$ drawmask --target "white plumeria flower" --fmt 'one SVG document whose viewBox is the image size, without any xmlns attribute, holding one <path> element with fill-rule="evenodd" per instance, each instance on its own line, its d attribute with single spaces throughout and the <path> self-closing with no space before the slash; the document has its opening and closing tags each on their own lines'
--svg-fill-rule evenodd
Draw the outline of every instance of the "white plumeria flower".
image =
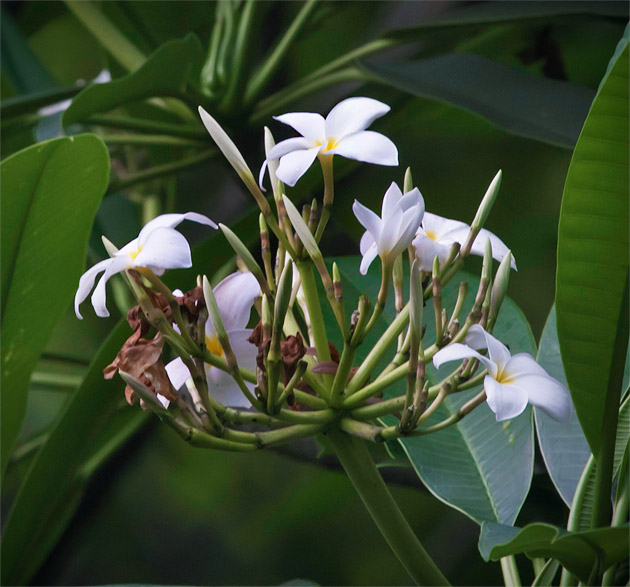
<svg viewBox="0 0 630 587">
<path fill-rule="evenodd" d="M 273 118 L 292 127 L 303 136 L 281 141 L 270 150 L 260 172 L 259 183 L 262 189 L 262 181 L 268 161 L 280 158 L 280 163 L 276 171 L 277 178 L 286 185 L 294 186 L 297 181 L 307 170 L 318 155 L 332 156 L 337 155 L 364 162 L 390 166 L 398 166 L 398 151 L 392 141 L 380 133 L 365 130 L 373 121 L 387 113 L 391 107 L 381 102 L 367 97 L 353 97 L 344 100 L 335 106 L 325 119 L 320 114 L 303 112 L 289 113 Z"/>
<path fill-rule="evenodd" d="M 251 272 L 244 273 L 236 272 L 223 279 L 213 290 L 225 330 L 239 367 L 254 371 L 256 366 L 257 347 L 248 340 L 254 330 L 246 328 L 255 299 L 260 295 L 260 286 Z M 238 385 L 228 373 L 206 363 L 205 369 L 210 395 L 224 405 L 232 407 L 251 407 L 250 402 L 243 394 Z M 174 388 L 179 389 L 192 376 L 180 357 L 166 365 L 167 373 Z M 207 319 L 205 330 L 205 342 L 207 350 L 220 358 L 224 358 L 224 350 L 219 341 L 211 319 Z M 255 384 L 247 383 L 248 387 L 253 390 Z"/>
<path fill-rule="evenodd" d="M 353 207 L 354 214 L 366 230 L 360 241 L 360 250 L 363 257 L 360 267 L 361 274 L 365 275 L 369 267 L 376 256 L 380 256 L 384 265 L 392 263 L 411 243 L 422 220 L 424 212 L 424 200 L 419 190 L 415 188 L 403 195 L 397 184 L 393 181 L 384 196 L 382 206 L 382 217 L 380 218 L 372 211 L 355 200 Z"/>
<path fill-rule="evenodd" d="M 100 272 L 104 272 L 97 285 L 91 298 L 95 313 L 100 317 L 110 316 L 106 306 L 106 283 L 113 275 L 129 269 L 138 268 L 149 268 L 157 275 L 162 275 L 166 269 L 192 267 L 190 246 L 185 237 L 173 228 L 183 221 L 187 220 L 218 228 L 214 222 L 204 215 L 193 212 L 183 214 L 166 214 L 156 217 L 144 226 L 137 237 L 119 250 L 110 258 L 98 263 L 86 271 L 81 277 L 74 301 L 75 311 L 78 318 L 82 319 L 79 309 L 80 304 L 86 299 L 93 287 L 96 277 Z"/>
<path fill-rule="evenodd" d="M 529 403 L 543 410 L 556 420 L 569 422 L 572 410 L 572 404 L 568 388 L 553 378 L 527 353 L 518 353 L 512 357 L 506 346 L 478 325 L 473 325 L 468 331 L 465 344 L 454 343 L 438 351 L 433 358 L 433 363 L 437 369 L 445 362 L 470 358 L 478 359 L 486 368 L 488 372 L 484 379 L 484 386 L 488 405 L 495 414 L 497 421 L 508 420 L 521 414 Z M 476 349 L 488 349 L 488 357 L 481 355 Z"/>
<path fill-rule="evenodd" d="M 463 245 L 466 240 L 470 230 L 470 226 L 463 222 L 445 218 L 425 211 L 421 227 L 418 230 L 412 244 L 416 250 L 416 255 L 420 262 L 420 269 L 428 272 L 432 271 L 434 258 L 438 256 L 440 263 L 444 263 L 448 257 L 452 246 L 456 242 Z M 474 241 L 470 253 L 483 256 L 487 241 L 490 240 L 493 258 L 500 262 L 505 256 L 509 249 L 497 236 L 485 229 L 481 229 Z M 516 262 L 512 258 L 511 265 L 513 269 L 517 271 Z"/>
</svg>

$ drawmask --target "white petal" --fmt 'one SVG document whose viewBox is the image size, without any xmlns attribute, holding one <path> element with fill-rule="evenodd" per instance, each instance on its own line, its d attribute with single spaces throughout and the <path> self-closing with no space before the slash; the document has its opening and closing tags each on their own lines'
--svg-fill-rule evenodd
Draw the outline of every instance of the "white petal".
<svg viewBox="0 0 630 587">
<path fill-rule="evenodd" d="M 549 376 L 529 375 L 517 378 L 511 386 L 522 390 L 527 393 L 529 403 L 543 410 L 556 420 L 566 423 L 570 422 L 572 411 L 572 403 L 569 391 L 564 385 Z"/>
<path fill-rule="evenodd" d="M 487 241 L 490 240 L 492 248 L 492 257 L 499 262 L 505 257 L 509 249 L 502 240 L 491 232 L 485 229 L 481 229 L 474 242 L 471 248 L 471 253 L 480 256 L 484 256 Z M 462 244 L 466 241 L 469 233 L 470 227 L 464 223 L 456 223 L 462 225 L 452 227 L 445 236 L 453 241 Z M 513 269 L 518 269 L 513 258 L 511 264 Z M 457 221 L 449 221 L 454 224 Z"/>
<path fill-rule="evenodd" d="M 326 152 L 331 155 L 338 155 L 363 162 L 377 164 L 387 166 L 396 166 L 399 164 L 398 159 L 398 152 L 396 147 L 393 142 L 382 134 L 371 131 L 364 131 L 347 136 L 341 140 L 335 148 Z"/>
<path fill-rule="evenodd" d="M 316 147 L 304 150 L 293 151 L 283 156 L 280 161 L 276 174 L 279 180 L 285 184 L 293 187 L 299 179 L 309 168 L 317 156 L 320 147 Z"/>
<path fill-rule="evenodd" d="M 146 241 L 140 252 L 133 261 L 132 267 L 156 267 L 164 269 L 181 268 L 191 267 L 192 263 L 190 247 L 185 237 L 174 229 L 161 227 L 154 230 L 146 236 Z"/>
<path fill-rule="evenodd" d="M 466 344 L 476 349 L 488 349 L 488 357 L 501 368 L 507 364 L 511 357 L 510 353 L 506 346 L 493 336 L 485 331 L 480 325 L 476 324 L 470 327 L 465 340 Z"/>
<path fill-rule="evenodd" d="M 438 256 L 440 263 L 444 263 L 449 255 L 450 248 L 426 236 L 421 228 L 417 233 L 412 243 L 416 251 L 416 256 L 420 262 L 419 269 L 424 271 L 431 272 L 433 268 L 433 261 L 436 255 Z"/>
<path fill-rule="evenodd" d="M 327 137 L 339 140 L 348 135 L 365 129 L 376 119 L 389 112 L 390 108 L 388 105 L 373 99 L 364 97 L 353 97 L 344 100 L 338 104 L 331 110 L 326 118 L 325 125 L 325 132 Z"/>
<path fill-rule="evenodd" d="M 118 255 L 110 259 L 105 271 L 98 283 L 91 298 L 91 302 L 98 317 L 109 317 L 109 312 L 106 306 L 106 283 L 113 275 L 122 271 L 130 267 L 131 263 L 131 258 L 126 255 Z"/>
<path fill-rule="evenodd" d="M 145 244 L 147 236 L 154 230 L 161 227 L 173 228 L 185 220 L 196 222 L 217 229 L 218 227 L 216 223 L 206 216 L 195 212 L 186 212 L 188 213 L 176 214 L 176 213 L 160 215 L 148 222 L 139 233 L 138 240 L 141 245 Z"/>
<path fill-rule="evenodd" d="M 101 271 L 105 271 L 107 267 L 112 261 L 112 259 L 106 259 L 101 261 L 89 269 L 81 276 L 76 294 L 75 295 L 74 304 L 75 312 L 78 318 L 82 320 L 82 316 L 79 311 L 79 306 L 88 296 L 94 285 L 96 277 Z"/>
<path fill-rule="evenodd" d="M 388 255 L 394 248 L 399 239 L 401 225 L 404 215 L 402 210 L 400 207 L 396 207 L 391 215 L 387 219 L 382 221 L 380 238 L 376 239 L 379 252 L 380 255 Z"/>
<path fill-rule="evenodd" d="M 244 329 L 249 321 L 251 311 L 254 301 L 260 294 L 260 285 L 251 272 L 237 272 L 229 275 L 220 282 L 213 290 L 222 319 L 226 331 Z"/>
<path fill-rule="evenodd" d="M 242 407 L 246 408 L 251 406 L 249 401 L 242 392 L 238 385 L 229 374 L 215 367 L 206 365 L 206 374 L 210 395 L 222 404 L 229 407 Z M 254 388 L 252 384 L 247 384 L 248 387 Z"/>
<path fill-rule="evenodd" d="M 360 251 L 363 256 L 371 247 L 375 246 L 375 241 L 373 237 L 369 231 L 366 231 L 362 236 L 360 242 Z"/>
<path fill-rule="evenodd" d="M 422 209 L 422 213 L 424 216 L 425 207 L 425 203 L 423 198 L 418 188 L 413 188 L 413 189 L 403 195 L 403 196 L 400 200 L 400 207 L 405 211 L 412 207 L 418 206 Z"/>
<path fill-rule="evenodd" d="M 316 146 L 313 141 L 300 137 L 283 140 L 274 146 L 267 155 L 267 160 L 274 160 L 294 151 L 305 150 Z"/>
<path fill-rule="evenodd" d="M 467 236 L 470 226 L 463 222 L 446 218 L 426 211 L 423 220 L 423 227 L 425 231 L 429 231 L 434 234 L 437 240 L 445 244 L 450 245 L 454 242 L 458 242 L 463 243 Z M 459 236 L 463 233 L 463 237 Z M 455 235 L 454 237 L 451 233 Z"/>
<path fill-rule="evenodd" d="M 180 356 L 165 365 L 165 369 L 172 385 L 175 390 L 179 390 L 191 376 L 190 372 L 183 362 Z"/>
<path fill-rule="evenodd" d="M 381 217 L 384 222 L 392 216 L 400 207 L 399 203 L 403 196 L 402 192 L 396 183 L 392 181 L 383 198 Z"/>
<path fill-rule="evenodd" d="M 421 222 L 424 211 L 422 206 L 416 204 L 416 206 L 405 211 L 401 220 L 400 227 L 398 233 L 398 239 L 394 247 L 394 251 L 399 254 L 407 248 L 412 242 Z"/>
<path fill-rule="evenodd" d="M 161 403 L 164 408 L 168 409 L 168 408 L 170 404 L 170 400 L 158 393 L 157 396 L 158 401 Z"/>
<path fill-rule="evenodd" d="M 294 113 L 289 113 L 279 116 L 273 118 L 292 127 L 304 137 L 316 141 L 324 142 L 326 137 L 325 128 L 325 123 L 324 119 L 319 113 L 296 112 Z"/>
<path fill-rule="evenodd" d="M 527 393 L 521 389 L 513 385 L 507 385 L 499 383 L 488 374 L 484 380 L 484 386 L 486 393 L 488 406 L 495 413 L 497 421 L 504 421 L 516 417 L 524 411 L 527 405 L 528 399 Z"/>
<path fill-rule="evenodd" d="M 353 212 L 358 220 L 370 233 L 375 242 L 378 242 L 380 238 L 382 227 L 382 221 L 373 211 L 366 207 L 356 200 L 355 200 L 352 207 Z"/>
<path fill-rule="evenodd" d="M 360 266 L 360 274 L 365 275 L 374 259 L 378 256 L 378 250 L 375 242 L 373 242 L 371 246 L 363 253 L 363 257 Z"/>
<path fill-rule="evenodd" d="M 257 347 L 248 340 L 254 330 L 250 329 L 237 329 L 239 330 L 228 331 L 227 334 L 233 351 L 236 357 L 239 367 L 254 371 L 256 367 Z"/>
<path fill-rule="evenodd" d="M 506 375 L 514 380 L 513 384 L 525 390 L 528 395 L 529 403 L 544 410 L 554 419 L 565 422 L 570 422 L 572 410 L 572 403 L 569 391 L 566 386 L 553 378 L 529 355 L 525 353 L 520 353 L 512 356 L 503 370 Z"/>
<path fill-rule="evenodd" d="M 488 370 L 491 375 L 496 375 L 497 369 L 496 365 L 490 360 L 473 349 L 465 345 L 458 343 L 452 343 L 438 351 L 433 358 L 433 363 L 436 368 L 440 368 L 443 363 L 468 358 L 478 359 Z"/>
</svg>

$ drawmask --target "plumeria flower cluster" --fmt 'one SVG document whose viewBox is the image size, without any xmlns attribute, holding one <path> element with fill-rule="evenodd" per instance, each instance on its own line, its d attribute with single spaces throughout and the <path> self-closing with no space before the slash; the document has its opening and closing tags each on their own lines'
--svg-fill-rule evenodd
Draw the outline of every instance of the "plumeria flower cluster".
<svg viewBox="0 0 630 587">
<path fill-rule="evenodd" d="M 376 299 L 344 300 L 344 279 L 337 264 L 327 265 L 319 245 L 334 203 L 333 156 L 386 166 L 398 166 L 398 150 L 389 138 L 367 128 L 390 110 L 388 105 L 367 97 L 354 97 L 337 104 L 325 118 L 317 113 L 293 112 L 275 118 L 302 135 L 275 144 L 270 131 L 265 134 L 266 154 L 257 181 L 235 144 L 212 116 L 200 107 L 203 124 L 260 206 L 260 260 L 230 228 L 198 213 L 164 214 L 149 222 L 135 239 L 118 250 L 107 241 L 110 258 L 96 264 L 81 277 L 75 299 L 76 314 L 102 272 L 91 299 L 96 315 L 107 317 L 106 282 L 121 272 L 139 304 L 127 314 L 134 332 L 105 373 L 108 378 L 118 371 L 127 383 L 127 398 L 153 410 L 190 443 L 227 450 L 251 451 L 334 429 L 372 441 L 433 433 L 457 422 L 448 420 L 428 427 L 427 420 L 449 394 L 472 393 L 460 417 L 477 408 L 493 410 L 498 421 L 519 417 L 529 403 L 566 422 L 572 407 L 567 389 L 549 376 L 529 355 L 513 354 L 492 335 L 515 263 L 509 247 L 483 227 L 499 192 L 501 172 L 493 179 L 470 225 L 425 211 L 425 202 L 408 169 L 401 189 L 394 180 L 383 194 L 380 216 L 356 200 L 351 208 L 365 231 L 360 242 L 361 259 L 356 272 L 366 276 L 378 256 L 381 267 L 381 286 Z M 192 266 L 190 245 L 176 228 L 184 219 L 220 229 L 234 251 L 240 268 L 212 287 L 207 276 L 200 276 L 192 290 L 173 292 L 159 277 L 168 269 Z M 470 254 L 483 256 L 482 272 L 470 311 L 463 313 L 469 284 L 462 282 L 454 307 L 443 306 L 442 289 L 454 278 Z M 324 196 L 299 209 L 284 187 L 293 187 L 317 158 L 324 178 Z M 357 351 L 379 322 L 392 285 L 394 289 L 396 317 L 358 363 Z M 428 363 L 437 368 L 450 361 L 464 361 L 443 380 L 432 382 Z M 344 348 L 334 347 L 321 304 L 328 305 Z M 407 392 L 395 398 L 380 400 L 386 388 L 404 378 Z M 429 341 L 423 307 L 432 300 L 434 340 Z M 271 205 L 262 193 L 262 181 L 267 170 L 275 187 Z M 397 425 L 377 424 L 378 417 L 402 414 Z M 376 366 L 392 356 L 390 363 L 379 373 Z M 242 423 L 254 427 L 253 431 L 237 430 Z M 409 270 L 408 289 L 402 276 Z M 500 262 L 493 273 L 493 260 Z"/>
</svg>

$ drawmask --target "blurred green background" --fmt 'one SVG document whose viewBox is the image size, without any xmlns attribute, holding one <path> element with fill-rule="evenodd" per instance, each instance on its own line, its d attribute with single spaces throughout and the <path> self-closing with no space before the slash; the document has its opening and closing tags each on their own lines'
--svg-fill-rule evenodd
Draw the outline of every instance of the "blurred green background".
<svg viewBox="0 0 630 587">
<path fill-rule="evenodd" d="M 32 582 L 41 585 L 76 585 L 121 583 L 275 585 L 299 577 L 321 584 L 404 585 L 410 581 L 377 531 L 346 478 L 338 472 L 272 452 L 243 456 L 192 449 L 152 419 L 93 476 L 78 512 Z M 408 165 L 430 212 L 470 222 L 488 184 L 498 169 L 503 169 L 503 188 L 486 227 L 502 238 L 513 251 L 520 271 L 512 276 L 509 294 L 525 312 L 537 339 L 553 302 L 557 225 L 563 186 L 571 150 L 511 134 L 466 108 L 414 96 L 379 84 L 347 81 L 293 101 L 286 111 L 317 111 L 324 114 L 341 98 L 351 93 L 375 97 L 391 105 L 393 111 L 373 126 L 398 145 L 401 166 L 397 170 L 339 162 L 335 211 L 322 248 L 329 255 L 356 254 L 362 229 L 349 209 L 354 198 L 375 209 L 392 179 L 400 182 Z M 623 20 L 590 16 L 487 26 L 460 40 L 419 35 L 418 42 L 369 59 L 375 65 L 414 57 L 464 51 L 480 55 L 523 71 L 589 88 L 594 93 L 625 25 Z M 2 2 L 2 99 L 91 79 L 107 68 L 115 79 L 124 73 L 63 2 Z M 88 263 L 105 256 L 98 238 L 103 232 L 119 246 L 134 237 L 141 222 L 140 203 L 152 198 L 162 211 L 199 210 L 224 223 L 235 221 L 252 209 L 252 202 L 227 164 L 219 158 L 160 182 L 147 183 L 107 196 L 97 217 Z M 268 92 L 275 91 L 387 30 L 424 23 L 483 3 L 447 2 L 322 2 L 291 51 Z M 86 308 L 87 319 L 79 323 L 70 309 L 57 326 L 32 382 L 22 443 L 36 438 L 54 421 L 105 336 L 122 314 L 98 321 Z M 393 485 L 394 494 L 427 549 L 453 584 L 494 584 L 501 581 L 499 565 L 482 563 L 477 551 L 478 526 L 421 490 Z M 166 2 L 105 2 L 97 5 L 147 55 L 162 43 L 194 31 L 205 46 L 213 26 L 214 2 Z M 259 22 L 252 34 L 248 58 L 262 54 L 294 18 L 302 2 L 259 2 Z M 262 123 L 271 127 L 278 140 L 291 134 L 271 117 L 252 125 L 233 112 L 222 119 L 255 172 L 263 160 Z M 18 124 L 9 119 L 2 122 L 2 157 L 60 131 L 59 116 L 32 124 Z M 568 513 L 545 475 L 538 475 L 519 522 L 526 523 L 544 511 L 548 520 L 563 523 Z M 114 176 L 132 162 L 142 167 L 171 160 L 178 153 L 169 147 L 140 149 L 130 158 L 128 147 L 111 146 Z M 33 452 L 11 465 L 3 487 L 3 518 L 32 457 Z M 291 193 L 296 200 L 320 194 L 318 170 L 312 169 Z M 56 373 L 60 379 L 54 386 L 37 381 L 37 372 Z M 185 228 L 186 235 L 199 239 L 204 232 Z M 214 267 L 221 264 L 212 257 L 202 260 Z M 479 263 L 472 259 L 468 268 L 475 272 Z M 185 291 L 194 283 L 177 283 Z M 130 112 L 147 112 L 135 105 Z"/>
</svg>

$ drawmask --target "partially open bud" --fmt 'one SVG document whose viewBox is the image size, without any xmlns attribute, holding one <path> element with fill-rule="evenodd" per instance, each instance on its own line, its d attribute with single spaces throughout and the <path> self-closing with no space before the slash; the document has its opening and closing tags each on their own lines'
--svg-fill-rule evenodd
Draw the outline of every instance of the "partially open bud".
<svg viewBox="0 0 630 587">
<path fill-rule="evenodd" d="M 265 149 L 267 160 L 267 167 L 274 197 L 277 200 L 281 199 L 283 191 L 283 185 L 277 177 L 276 173 L 279 163 L 279 159 L 268 159 L 269 152 L 275 145 L 275 141 L 269 127 L 264 127 L 264 137 Z"/>
<path fill-rule="evenodd" d="M 233 231 L 223 224 L 219 224 L 219 227 L 233 249 L 249 271 L 253 274 L 263 291 L 270 293 L 266 278 L 262 270 L 247 247 Z"/>
<path fill-rule="evenodd" d="M 484 225 L 490 213 L 500 189 L 502 176 L 502 172 L 500 169 L 491 182 L 481 202 L 471 225 L 469 236 L 462 247 L 462 255 L 468 254 L 473 243 L 480 230 Z"/>
</svg>

